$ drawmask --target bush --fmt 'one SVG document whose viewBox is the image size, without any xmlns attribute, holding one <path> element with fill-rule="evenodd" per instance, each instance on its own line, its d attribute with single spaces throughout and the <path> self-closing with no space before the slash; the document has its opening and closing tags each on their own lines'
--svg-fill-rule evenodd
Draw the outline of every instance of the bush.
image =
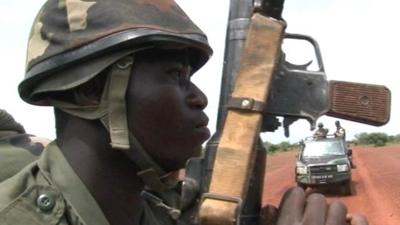
<svg viewBox="0 0 400 225">
<path fill-rule="evenodd" d="M 396 134 L 398 135 L 393 136 L 393 142 L 396 143 L 400 143 L 400 134 Z"/>
<path fill-rule="evenodd" d="M 293 149 L 296 145 L 290 143 L 286 141 L 285 141 L 278 144 L 274 144 L 267 142 L 265 142 L 263 143 L 268 153 L 274 153 L 280 151 L 288 151 Z"/>
<path fill-rule="evenodd" d="M 381 140 L 377 140 L 375 144 L 374 142 L 374 147 L 379 147 L 384 146 L 387 144 Z"/>
<path fill-rule="evenodd" d="M 284 141 L 286 142 L 282 142 L 279 144 L 279 148 L 283 151 L 287 151 L 291 149 L 292 147 L 292 145 L 288 142 Z"/>
<path fill-rule="evenodd" d="M 363 133 L 357 134 L 355 136 L 356 139 L 355 142 L 356 145 L 368 145 L 381 146 L 385 146 L 387 142 L 392 142 L 393 138 L 384 133 L 379 132 L 369 133 L 369 134 L 364 132 Z"/>
<path fill-rule="evenodd" d="M 278 145 L 271 144 L 267 150 L 268 152 L 273 153 L 279 150 L 280 149 Z"/>
</svg>

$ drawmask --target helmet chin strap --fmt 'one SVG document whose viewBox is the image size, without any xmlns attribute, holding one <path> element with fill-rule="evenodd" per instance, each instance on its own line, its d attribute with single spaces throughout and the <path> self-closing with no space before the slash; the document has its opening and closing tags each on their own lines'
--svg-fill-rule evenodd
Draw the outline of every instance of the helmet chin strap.
<svg viewBox="0 0 400 225">
<path fill-rule="evenodd" d="M 108 96 L 107 102 L 108 107 L 107 111 L 108 117 L 108 129 L 110 134 L 111 144 L 112 148 L 122 149 L 126 150 L 130 148 L 129 139 L 128 132 L 129 134 L 128 126 L 127 113 L 125 101 L 126 89 L 127 91 L 132 65 L 133 65 L 134 57 L 130 55 L 122 58 L 112 65 L 110 75 L 109 73 Z"/>
<path fill-rule="evenodd" d="M 138 166 L 140 170 L 137 174 L 143 181 L 148 188 L 155 191 L 163 191 L 171 188 L 171 185 L 163 182 L 162 178 L 168 175 L 151 157 L 131 132 L 129 132 L 125 97 L 134 60 L 133 54 L 122 58 L 112 65 L 109 76 L 108 85 L 106 84 L 107 103 L 108 107 L 106 116 L 101 118 L 102 122 L 110 132 L 111 146 L 115 149 L 120 149 Z"/>
</svg>

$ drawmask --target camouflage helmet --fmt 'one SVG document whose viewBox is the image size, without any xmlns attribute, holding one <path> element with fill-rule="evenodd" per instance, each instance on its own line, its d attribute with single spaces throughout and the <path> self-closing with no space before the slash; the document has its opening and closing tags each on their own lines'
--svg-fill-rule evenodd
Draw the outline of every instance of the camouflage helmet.
<svg viewBox="0 0 400 225">
<path fill-rule="evenodd" d="M 29 40 L 27 53 L 25 78 L 19 86 L 19 92 L 22 99 L 31 104 L 44 105 L 51 105 L 46 98 L 45 92 L 65 90 L 85 82 L 94 76 L 121 57 L 120 50 L 130 50 L 148 46 L 174 44 L 181 47 L 185 46 L 190 48 L 194 51 L 192 65 L 194 70 L 199 69 L 208 59 L 212 52 L 205 35 L 189 18 L 173 0 L 95 0 L 89 1 L 85 0 L 48 0 L 40 10 L 33 24 Z M 89 68 L 85 65 L 86 72 L 78 75 L 75 73 L 81 65 L 101 58 L 101 63 L 97 62 L 95 68 Z M 64 71 L 73 70 L 67 76 Z"/>
<path fill-rule="evenodd" d="M 125 94 L 135 52 L 149 48 L 188 49 L 190 53 L 190 62 L 194 72 L 206 63 L 212 52 L 205 35 L 189 18 L 173 0 L 48 0 L 40 10 L 33 24 L 28 45 L 25 79 L 19 84 L 19 93 L 22 99 L 29 103 L 39 105 L 51 105 L 83 118 L 92 119 L 100 119 L 109 131 L 112 147 L 126 150 L 133 146 L 140 151 L 126 151 L 142 170 L 143 178 L 148 180 L 147 184 L 158 182 L 153 175 L 162 175 L 162 171 L 146 153 L 132 134 L 128 132 L 125 103 Z M 54 99 L 57 94 L 71 91 L 92 80 L 105 70 L 108 76 L 99 105 L 89 106 L 72 103 L 67 99 Z"/>
</svg>

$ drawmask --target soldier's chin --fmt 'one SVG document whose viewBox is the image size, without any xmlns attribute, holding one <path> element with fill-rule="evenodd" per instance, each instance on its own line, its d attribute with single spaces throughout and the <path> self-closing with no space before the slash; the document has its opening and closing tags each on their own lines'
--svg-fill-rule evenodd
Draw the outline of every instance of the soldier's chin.
<svg viewBox="0 0 400 225">
<path fill-rule="evenodd" d="M 188 161 L 193 158 L 196 158 L 203 157 L 204 153 L 204 150 L 202 146 L 200 145 L 196 147 L 191 150 L 191 154 L 187 156 L 187 157 L 184 163 L 186 166 L 187 161 Z"/>
<path fill-rule="evenodd" d="M 198 146 L 194 147 L 193 147 L 189 149 L 183 154 L 180 155 L 173 159 L 172 158 L 173 163 L 169 163 L 169 166 L 173 168 L 174 170 L 181 169 L 185 167 L 187 162 L 188 161 L 193 158 L 203 157 L 203 149 L 201 145 Z"/>
<path fill-rule="evenodd" d="M 204 146 L 200 145 L 196 147 L 194 151 L 194 153 L 191 158 L 193 158 L 202 157 L 204 153 L 202 152 L 204 152 L 203 147 Z"/>
</svg>

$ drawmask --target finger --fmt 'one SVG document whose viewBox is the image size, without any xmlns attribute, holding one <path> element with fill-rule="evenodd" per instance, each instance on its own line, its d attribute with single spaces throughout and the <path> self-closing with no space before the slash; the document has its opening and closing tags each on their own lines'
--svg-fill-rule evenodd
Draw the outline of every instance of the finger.
<svg viewBox="0 0 400 225">
<path fill-rule="evenodd" d="M 309 187 L 305 190 L 305 194 L 306 198 L 312 194 L 315 193 L 317 193 L 317 190 L 315 188 L 311 188 Z"/>
<path fill-rule="evenodd" d="M 299 222 L 301 220 L 304 208 L 305 202 L 305 195 L 303 189 L 302 189 L 298 187 L 294 187 L 285 192 L 279 207 L 279 214 L 277 224 L 280 225 L 294 224 Z"/>
<path fill-rule="evenodd" d="M 348 214 L 347 217 L 347 221 L 348 221 L 350 225 L 367 225 L 369 224 L 367 219 L 364 215 L 358 214 Z"/>
<path fill-rule="evenodd" d="M 303 224 L 312 225 L 318 225 L 325 224 L 326 213 L 328 208 L 327 203 L 325 197 L 321 194 L 317 193 L 313 193 L 315 194 L 312 194 L 308 197 L 306 202 L 306 206 L 303 217 Z"/>
<path fill-rule="evenodd" d="M 271 205 L 267 205 L 261 209 L 261 224 L 264 225 L 275 225 L 277 221 L 278 215 L 278 210 L 275 206 Z"/>
<path fill-rule="evenodd" d="M 343 203 L 339 202 L 334 202 L 329 205 L 329 207 L 327 213 L 326 225 L 342 225 L 346 224 L 346 219 L 347 209 L 345 205 Z"/>
</svg>

